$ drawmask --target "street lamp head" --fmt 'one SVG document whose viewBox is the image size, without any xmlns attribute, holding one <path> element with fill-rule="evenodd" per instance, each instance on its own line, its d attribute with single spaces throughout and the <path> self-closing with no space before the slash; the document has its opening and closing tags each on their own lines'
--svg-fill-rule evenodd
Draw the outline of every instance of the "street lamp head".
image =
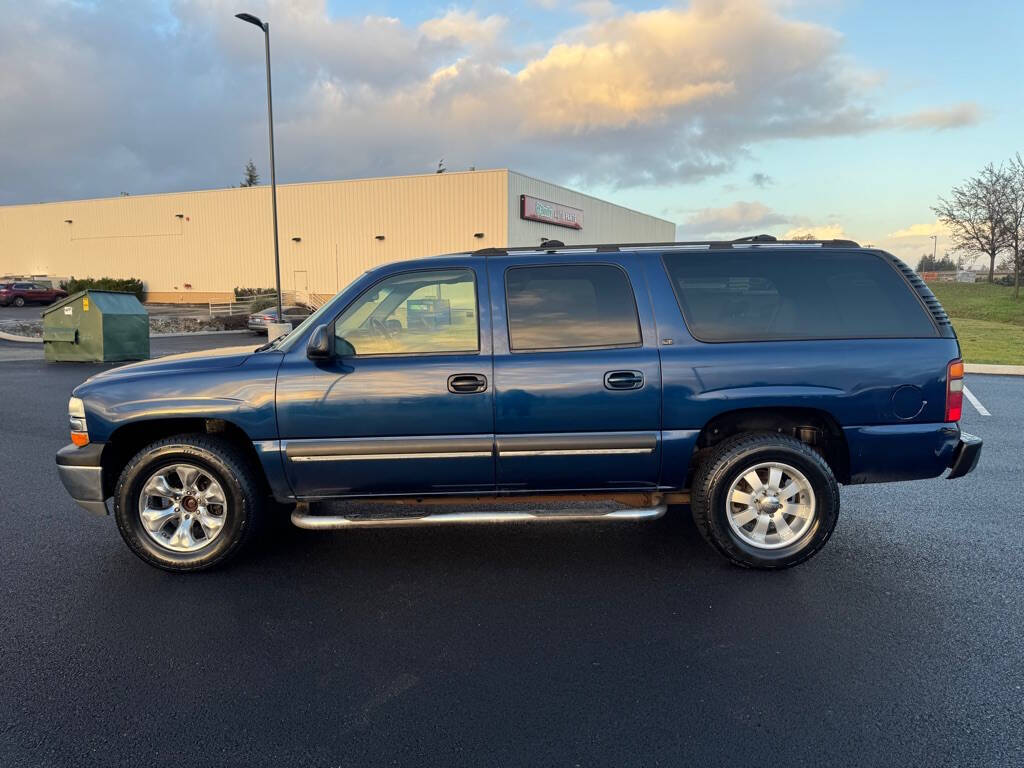
<svg viewBox="0 0 1024 768">
<path fill-rule="evenodd" d="M 265 27 L 263 23 L 259 18 L 252 14 L 246 13 L 239 13 L 234 16 L 239 19 L 259 27 L 265 31 Z"/>
</svg>

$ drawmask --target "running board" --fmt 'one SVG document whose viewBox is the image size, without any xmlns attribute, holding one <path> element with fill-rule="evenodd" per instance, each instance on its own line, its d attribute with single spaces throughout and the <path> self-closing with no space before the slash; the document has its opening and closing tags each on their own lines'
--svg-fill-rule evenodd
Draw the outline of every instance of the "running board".
<svg viewBox="0 0 1024 768">
<path fill-rule="evenodd" d="M 565 513 L 534 511 L 496 512 L 458 512 L 431 514 L 421 516 L 383 517 L 353 517 L 311 514 L 298 508 L 291 515 L 291 521 L 297 527 L 309 530 L 323 530 L 334 529 L 408 527 L 453 524 L 547 522 L 599 522 L 644 521 L 655 520 L 663 516 L 668 508 L 667 504 L 661 503 L 655 506 L 623 509 L 593 513 L 575 512 Z"/>
</svg>

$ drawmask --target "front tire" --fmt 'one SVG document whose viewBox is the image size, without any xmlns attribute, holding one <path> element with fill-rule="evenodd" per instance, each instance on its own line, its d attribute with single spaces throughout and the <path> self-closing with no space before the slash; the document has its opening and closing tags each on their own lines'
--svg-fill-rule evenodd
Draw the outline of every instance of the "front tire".
<svg viewBox="0 0 1024 768">
<path fill-rule="evenodd" d="M 119 532 L 132 551 L 149 564 L 170 571 L 183 572 L 204 570 L 222 564 L 243 548 L 263 521 L 265 502 L 262 486 L 248 459 L 231 442 L 216 436 L 187 434 L 166 438 L 146 446 L 130 460 L 120 475 L 114 495 L 114 510 Z"/>
<path fill-rule="evenodd" d="M 747 433 L 728 439 L 719 444 L 700 465 L 692 483 L 691 504 L 694 520 L 703 537 L 733 563 L 746 567 L 769 569 L 788 568 L 808 560 L 824 546 L 837 523 L 839 510 L 838 486 L 830 467 L 820 454 L 795 438 L 774 433 Z"/>
</svg>

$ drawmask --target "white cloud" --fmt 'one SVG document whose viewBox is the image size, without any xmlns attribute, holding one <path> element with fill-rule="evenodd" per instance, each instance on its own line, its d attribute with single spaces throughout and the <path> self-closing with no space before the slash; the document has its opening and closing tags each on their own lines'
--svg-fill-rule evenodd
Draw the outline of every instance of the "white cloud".
<svg viewBox="0 0 1024 768">
<path fill-rule="evenodd" d="M 949 232 L 947 225 L 936 219 L 933 223 L 913 224 L 895 231 L 888 234 L 887 238 L 898 239 L 927 239 L 934 235 L 943 236 L 947 236 Z"/>
<path fill-rule="evenodd" d="M 979 122 L 982 118 L 982 110 L 978 105 L 970 102 L 965 102 L 947 107 L 923 110 L 900 117 L 894 118 L 894 123 L 903 128 L 911 130 L 929 129 L 938 130 L 945 130 L 963 127 Z"/>
<path fill-rule="evenodd" d="M 475 11 L 464 12 L 452 9 L 443 16 L 425 21 L 420 26 L 420 31 L 426 39 L 440 41 L 451 40 L 468 47 L 483 47 L 493 44 L 506 27 L 508 19 L 498 15 L 491 15 L 481 19 Z"/>
<path fill-rule="evenodd" d="M 761 234 L 763 230 L 790 223 L 793 217 L 778 212 L 760 202 L 738 201 L 728 206 L 702 209 L 694 212 L 679 226 L 680 234 L 684 237 L 710 236 L 735 237 L 756 234 Z"/>
<path fill-rule="evenodd" d="M 391 16 L 340 17 L 329 14 L 324 0 L 253 2 L 251 11 L 271 21 L 279 179 L 290 181 L 428 171 L 442 154 L 451 168 L 511 166 L 562 182 L 622 186 L 691 182 L 731 170 L 759 141 L 846 135 L 893 129 L 918 130 L 951 128 L 977 121 L 980 110 L 973 104 L 938 107 L 906 115 L 881 115 L 872 104 L 873 79 L 842 55 L 842 39 L 833 29 L 793 19 L 799 8 L 783 13 L 769 0 L 696 0 L 686 7 L 634 12 L 598 3 L 553 45 L 515 44 L 505 17 L 454 8 L 415 27 Z M 0 135 L 0 201 L 22 201 L 235 184 L 246 159 L 266 157 L 262 47 L 257 30 L 234 19 L 235 5 L 221 0 L 179 0 L 175 3 L 114 1 L 102 4 L 30 4 L 0 0 L 5 23 L 0 28 Z"/>
<path fill-rule="evenodd" d="M 812 236 L 816 239 L 855 239 L 846 233 L 842 225 L 835 223 L 825 223 L 825 224 L 797 226 L 788 230 L 783 234 L 781 239 L 803 239 Z"/>
</svg>

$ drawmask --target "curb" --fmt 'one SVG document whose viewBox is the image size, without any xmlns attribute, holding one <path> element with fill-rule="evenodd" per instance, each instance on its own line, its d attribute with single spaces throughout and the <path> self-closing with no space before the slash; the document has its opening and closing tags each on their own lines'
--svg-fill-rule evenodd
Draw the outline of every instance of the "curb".
<svg viewBox="0 0 1024 768">
<path fill-rule="evenodd" d="M 0 340 L 22 343 L 37 343 L 41 344 L 44 340 L 41 338 L 20 336 L 0 331 Z"/>
<path fill-rule="evenodd" d="M 1024 366 L 1020 365 L 980 364 L 965 364 L 965 373 L 1024 376 Z"/>
</svg>

